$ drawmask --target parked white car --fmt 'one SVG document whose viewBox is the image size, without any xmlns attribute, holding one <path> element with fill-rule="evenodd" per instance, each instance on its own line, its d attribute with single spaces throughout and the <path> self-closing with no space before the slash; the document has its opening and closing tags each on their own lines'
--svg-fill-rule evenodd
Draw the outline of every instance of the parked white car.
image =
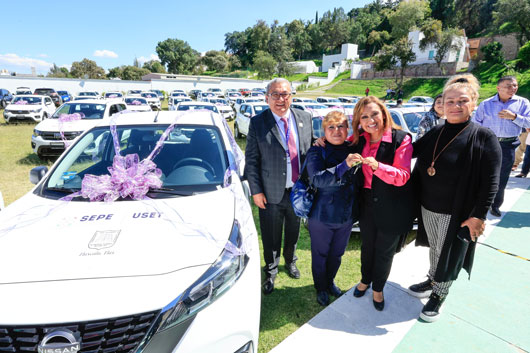
<svg viewBox="0 0 530 353">
<path fill-rule="evenodd" d="M 15 95 L 31 95 L 33 94 L 30 88 L 28 87 L 17 87 L 15 91 Z"/>
<path fill-rule="evenodd" d="M 291 105 L 292 108 L 298 109 L 309 112 L 313 117 L 323 117 L 325 116 L 330 112 L 334 110 L 322 104 L 316 103 L 299 103 L 301 102 L 294 103 L 294 101 Z"/>
<path fill-rule="evenodd" d="M 13 352 L 37 351 L 48 352 L 136 352 L 149 353 L 172 352 L 257 352 L 260 315 L 260 260 L 258 239 L 248 199 L 248 188 L 241 178 L 245 156 L 239 149 L 234 151 L 222 119 L 207 113 L 192 113 L 175 120 L 176 112 L 148 112 L 119 115 L 116 119 L 116 132 L 122 155 L 137 153 L 142 159 L 152 152 L 163 131 L 176 120 L 177 125 L 162 143 L 162 148 L 153 161 L 161 172 L 161 187 L 149 187 L 144 201 L 125 197 L 109 202 L 90 202 L 81 196 L 65 202 L 59 199 L 85 187 L 84 179 L 107 177 L 116 155 L 108 119 L 82 135 L 50 169 L 37 167 L 31 171 L 30 180 L 37 184 L 33 190 L 0 212 L 0 265 L 10 271 L 0 271 L 0 307 L 3 350 Z M 234 171 L 227 179 L 224 174 L 232 165 Z"/>
<path fill-rule="evenodd" d="M 325 103 L 334 103 L 338 105 L 342 102 L 337 98 L 327 97 L 318 97 L 316 98 L 317 102 L 324 104 Z"/>
<path fill-rule="evenodd" d="M 220 114 L 227 120 L 231 120 L 235 118 L 235 114 L 233 108 L 232 108 L 227 100 L 222 98 L 209 98 L 208 101 L 216 105 L 218 109 Z"/>
<path fill-rule="evenodd" d="M 393 108 L 389 109 L 389 111 L 395 124 L 399 126 L 403 130 L 410 133 L 412 136 L 413 141 L 415 141 L 418 129 L 419 123 L 426 113 L 422 107 L 417 108 Z"/>
<path fill-rule="evenodd" d="M 157 94 L 153 92 L 141 92 L 140 96 L 146 99 L 152 110 L 161 110 L 161 103 L 159 98 Z"/>
<path fill-rule="evenodd" d="M 357 103 L 360 99 L 359 97 L 355 96 L 346 96 L 344 97 L 338 97 L 337 99 L 342 102 L 345 103 L 353 103 L 353 104 Z"/>
<path fill-rule="evenodd" d="M 151 107 L 148 103 L 147 99 L 144 98 L 139 96 L 127 96 L 123 99 L 127 107 L 127 110 L 131 111 L 138 112 L 152 111 Z"/>
<path fill-rule="evenodd" d="M 244 135 L 248 135 L 249 126 L 251 118 L 269 108 L 268 104 L 264 102 L 254 102 L 250 103 L 243 103 L 240 107 L 236 114 L 236 118 L 234 124 L 234 134 L 237 138 L 241 138 Z"/>
<path fill-rule="evenodd" d="M 94 100 L 89 100 L 73 101 L 65 103 L 57 109 L 50 119 L 46 119 L 36 125 L 31 138 L 31 145 L 34 152 L 41 158 L 59 156 L 66 148 L 63 138 L 70 144 L 86 130 L 98 124 L 101 120 L 109 117 L 121 111 L 126 110 L 126 106 L 122 101 L 116 100 Z M 59 118 L 77 113 L 80 117 L 80 120 L 61 122 Z"/>
<path fill-rule="evenodd" d="M 259 91 L 251 91 L 251 92 L 248 97 L 253 98 L 259 99 L 265 101 L 265 94 L 263 92 Z"/>
<path fill-rule="evenodd" d="M 11 123 L 17 121 L 30 120 L 34 122 L 39 122 L 52 116 L 56 109 L 55 105 L 49 96 L 37 95 L 19 95 L 14 97 L 10 104 L 7 105 L 3 113 L 6 123 Z"/>
<path fill-rule="evenodd" d="M 128 90 L 126 95 L 129 96 L 139 96 L 142 92 L 142 90 Z"/>
<path fill-rule="evenodd" d="M 293 97 L 292 100 L 293 103 L 318 103 L 315 99 L 303 97 Z"/>
<path fill-rule="evenodd" d="M 124 96 L 122 92 L 116 91 L 109 91 L 111 92 L 106 92 L 104 95 L 104 99 L 119 99 L 123 100 Z"/>
<path fill-rule="evenodd" d="M 229 92 L 225 92 L 225 99 L 226 99 L 233 105 L 238 98 L 243 98 L 243 96 L 237 91 L 227 91 Z"/>
<path fill-rule="evenodd" d="M 101 98 L 98 92 L 94 91 L 85 91 L 83 92 L 79 92 L 77 96 L 74 97 L 74 100 L 91 99 L 99 99 Z"/>
<path fill-rule="evenodd" d="M 181 102 L 185 102 L 192 101 L 192 99 L 185 95 L 186 96 L 174 96 L 169 98 L 168 101 L 168 110 L 176 110 L 176 105 Z"/>
<path fill-rule="evenodd" d="M 208 110 L 213 112 L 219 114 L 219 110 L 217 106 L 215 104 L 208 102 L 207 102 L 185 101 L 187 102 L 180 102 L 180 103 L 176 105 L 176 109 L 174 109 L 178 111 L 199 110 Z"/>
<path fill-rule="evenodd" d="M 429 108 L 434 103 L 434 99 L 432 97 L 424 96 L 412 96 L 408 101 L 408 103 L 412 103 L 429 105 Z"/>
</svg>

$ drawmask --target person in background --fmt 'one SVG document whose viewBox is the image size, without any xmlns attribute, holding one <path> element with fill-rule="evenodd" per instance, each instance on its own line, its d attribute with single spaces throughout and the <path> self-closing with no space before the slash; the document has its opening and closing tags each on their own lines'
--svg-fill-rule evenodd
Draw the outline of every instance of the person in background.
<svg viewBox="0 0 530 353">
<path fill-rule="evenodd" d="M 498 188 L 501 157 L 501 149 L 493 132 L 477 124 L 471 122 L 471 116 L 479 97 L 478 91 L 479 87 L 477 79 L 471 74 L 452 76 L 447 82 L 443 91 L 444 113 L 446 120 L 445 124 L 436 126 L 414 143 L 414 155 L 417 159 L 412 178 L 421 208 L 417 233 L 416 245 L 429 246 L 429 254 L 430 266 L 427 280 L 409 287 L 408 291 L 412 296 L 429 299 L 422 309 L 420 318 L 428 322 L 435 322 L 439 317 L 440 309 L 448 294 L 452 281 L 456 279 L 462 266 L 470 273 L 472 267 L 476 239 L 483 233 L 486 216 Z M 466 229 L 469 235 L 466 243 L 465 237 Z"/>
<path fill-rule="evenodd" d="M 435 97 L 433 104 L 431 108 L 420 121 L 418 126 L 418 130 L 416 138 L 417 139 L 421 138 L 427 132 L 435 126 L 439 124 L 443 124 L 444 121 L 443 116 L 443 98 L 441 93 Z"/>
<path fill-rule="evenodd" d="M 521 173 L 515 176 L 518 178 L 526 178 L 530 170 L 530 129 L 526 129 L 527 134 L 526 143 L 526 147 L 524 155 L 523 164 L 521 169 Z"/>
<path fill-rule="evenodd" d="M 530 102 L 525 98 L 516 95 L 518 88 L 518 84 L 517 79 L 513 76 L 504 76 L 498 80 L 496 95 L 483 101 L 479 106 L 473 118 L 474 122 L 493 131 L 497 138 L 502 150 L 502 162 L 500 174 L 500 179 L 498 191 L 491 207 L 491 214 L 496 217 L 502 216 L 500 209 L 504 200 L 504 191 L 508 181 L 510 173 L 514 164 L 515 154 L 515 149 L 520 145 L 519 136 L 524 128 L 530 128 Z"/>
<path fill-rule="evenodd" d="M 292 97 L 291 85 L 288 80 L 281 78 L 275 78 L 268 84 L 266 98 L 269 108 L 251 119 L 245 153 L 246 164 L 244 173 L 249 183 L 253 201 L 259 209 L 259 216 L 265 264 L 265 280 L 262 286 L 264 295 L 272 293 L 279 265 L 283 231 L 284 235 L 283 255 L 287 272 L 290 276 L 297 279 L 301 276 L 296 264 L 297 258 L 295 254 L 296 247 L 299 236 L 300 220 L 295 214 L 290 199 L 291 189 L 298 177 L 300 167 L 312 143 L 312 127 L 310 114 L 297 109 L 291 109 Z"/>
<path fill-rule="evenodd" d="M 335 285 L 334 280 L 341 263 L 341 259 L 347 246 L 353 224 L 357 217 L 352 214 L 352 210 L 354 201 L 355 183 L 353 164 L 353 156 L 350 145 L 346 140 L 348 133 L 348 119 L 342 112 L 332 111 L 324 117 L 322 124 L 325 136 L 324 147 L 316 146 L 311 147 L 307 154 L 307 171 L 310 182 L 318 190 L 308 217 L 308 227 L 311 240 L 312 271 L 315 288 L 317 292 L 317 302 L 324 307 L 330 303 L 329 295 L 336 297 L 342 296 L 342 291 Z"/>
<path fill-rule="evenodd" d="M 365 96 L 368 96 L 370 91 L 370 89 L 368 86 L 365 91 Z"/>
<path fill-rule="evenodd" d="M 515 159 L 514 164 L 511 171 L 515 171 L 519 165 L 523 160 L 525 153 L 526 148 L 527 146 L 527 142 L 526 142 L 528 135 L 528 129 L 523 129 L 523 131 L 519 136 L 519 140 L 521 144 L 518 147 L 515 152 Z"/>
<path fill-rule="evenodd" d="M 385 305 L 383 291 L 401 235 L 408 233 L 412 228 L 413 194 L 409 184 L 412 151 L 411 136 L 403 131 L 393 128 L 393 121 L 389 112 L 383 103 L 373 95 L 361 99 L 355 106 L 353 117 L 353 134 L 352 141 L 360 153 L 355 153 L 352 161 L 362 163 L 362 173 L 357 173 L 361 190 L 359 206 L 360 212 L 359 222 L 361 234 L 361 280 L 354 289 L 354 297 L 362 297 L 371 285 L 373 290 L 373 304 L 376 310 L 382 311 Z"/>
<path fill-rule="evenodd" d="M 397 99 L 396 104 L 394 107 L 395 108 L 402 108 L 403 106 L 403 100 L 401 99 Z"/>
</svg>

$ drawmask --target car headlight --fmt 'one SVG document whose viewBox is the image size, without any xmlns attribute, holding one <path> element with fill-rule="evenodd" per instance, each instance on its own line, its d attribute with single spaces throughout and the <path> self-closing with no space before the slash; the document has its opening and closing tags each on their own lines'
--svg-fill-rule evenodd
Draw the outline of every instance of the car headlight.
<svg viewBox="0 0 530 353">
<path fill-rule="evenodd" d="M 177 298 L 162 310 L 161 315 L 161 320 L 158 326 L 157 332 L 165 330 L 185 320 L 191 316 L 196 314 L 219 298 L 223 294 L 237 281 L 245 269 L 249 259 L 246 254 L 235 254 L 226 249 L 224 249 L 218 258 L 206 272 Z M 242 243 L 242 238 L 239 223 L 235 221 L 232 228 L 229 240 L 233 244 L 239 248 Z"/>
<path fill-rule="evenodd" d="M 36 137 L 41 136 L 42 132 L 41 134 L 41 131 L 34 129 L 33 132 L 33 136 Z"/>
<path fill-rule="evenodd" d="M 42 108 L 38 108 L 40 109 L 37 109 L 33 112 L 37 113 L 40 113 L 42 110 Z"/>
</svg>

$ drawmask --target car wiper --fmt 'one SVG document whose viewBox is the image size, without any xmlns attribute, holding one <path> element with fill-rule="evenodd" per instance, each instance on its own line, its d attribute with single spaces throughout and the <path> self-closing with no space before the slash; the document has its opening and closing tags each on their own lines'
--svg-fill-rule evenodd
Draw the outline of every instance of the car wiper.
<svg viewBox="0 0 530 353">
<path fill-rule="evenodd" d="M 193 191 L 177 190 L 169 188 L 153 188 L 149 190 L 148 194 L 151 193 L 161 193 L 174 195 L 181 196 L 191 196 L 197 193 Z"/>
<path fill-rule="evenodd" d="M 79 189 L 64 188 L 54 187 L 47 187 L 46 190 L 51 191 L 55 191 L 65 193 L 74 193 L 79 191 Z"/>
</svg>

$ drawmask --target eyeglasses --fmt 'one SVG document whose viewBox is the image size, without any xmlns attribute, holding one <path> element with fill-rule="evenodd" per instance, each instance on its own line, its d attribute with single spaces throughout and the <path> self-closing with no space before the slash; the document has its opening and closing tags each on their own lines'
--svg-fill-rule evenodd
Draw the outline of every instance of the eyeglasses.
<svg viewBox="0 0 530 353">
<path fill-rule="evenodd" d="M 273 98 L 272 99 L 276 100 L 280 99 L 280 97 L 284 99 L 284 100 L 289 98 L 291 95 L 291 93 L 278 93 L 274 92 L 276 93 L 270 93 L 269 96 Z"/>
</svg>

